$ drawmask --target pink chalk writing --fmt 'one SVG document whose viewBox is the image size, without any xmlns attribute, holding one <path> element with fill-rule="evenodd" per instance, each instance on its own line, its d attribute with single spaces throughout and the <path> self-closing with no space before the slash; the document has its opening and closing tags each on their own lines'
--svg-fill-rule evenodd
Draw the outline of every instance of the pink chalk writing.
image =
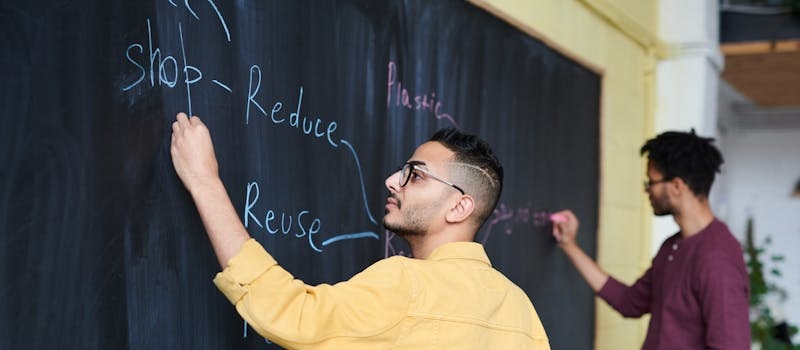
<svg viewBox="0 0 800 350">
<path fill-rule="evenodd" d="M 513 208 L 504 203 L 500 203 L 486 223 L 484 231 L 477 235 L 481 238 L 475 240 L 485 245 L 489 240 L 493 233 L 497 232 L 498 230 L 506 235 L 511 235 L 515 225 L 522 224 L 526 224 L 533 227 L 545 227 L 565 217 L 559 214 L 554 214 L 548 211 L 531 209 L 531 204 L 525 207 Z M 388 257 L 396 255 L 409 256 L 409 252 L 400 249 L 392 242 L 397 235 L 385 229 L 384 236 L 385 241 L 384 250 L 384 257 Z"/>
<path fill-rule="evenodd" d="M 539 210 L 535 210 L 527 207 L 512 208 L 501 202 L 495 209 L 492 215 L 488 220 L 482 237 L 480 243 L 485 244 L 494 232 L 496 228 L 507 235 L 512 234 L 513 226 L 518 223 L 529 224 L 535 227 L 543 227 L 551 223 L 550 212 Z"/>
<path fill-rule="evenodd" d="M 451 115 L 442 111 L 442 104 L 435 91 L 431 91 L 421 95 L 415 95 L 409 91 L 397 77 L 397 64 L 391 60 L 388 65 L 387 100 L 387 108 L 403 108 L 409 110 L 426 112 L 430 113 L 437 119 L 444 119 L 451 123 L 454 127 L 460 127 Z"/>
</svg>

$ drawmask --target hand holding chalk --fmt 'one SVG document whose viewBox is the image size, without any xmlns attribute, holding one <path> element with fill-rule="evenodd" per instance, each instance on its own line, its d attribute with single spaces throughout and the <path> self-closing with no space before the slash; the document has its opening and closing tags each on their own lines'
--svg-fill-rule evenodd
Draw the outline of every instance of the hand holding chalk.
<svg viewBox="0 0 800 350">
<path fill-rule="evenodd" d="M 568 217 L 564 214 L 556 213 L 552 213 L 554 214 L 550 214 L 549 219 L 554 223 L 562 223 L 567 221 L 568 219 Z"/>
<path fill-rule="evenodd" d="M 562 248 L 574 244 L 577 233 L 579 222 L 572 212 L 568 210 L 564 210 L 549 215 L 549 218 L 552 223 L 552 234 L 554 238 Z"/>
</svg>

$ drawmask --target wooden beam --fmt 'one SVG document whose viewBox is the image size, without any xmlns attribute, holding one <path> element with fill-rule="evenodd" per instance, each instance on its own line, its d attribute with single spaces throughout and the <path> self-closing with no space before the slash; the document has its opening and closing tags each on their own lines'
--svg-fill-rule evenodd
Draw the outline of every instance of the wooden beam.
<svg viewBox="0 0 800 350">
<path fill-rule="evenodd" d="M 728 43 L 721 45 L 721 51 L 726 55 L 742 55 L 759 54 L 768 53 L 772 51 L 772 43 L 768 41 L 757 41 L 753 42 L 733 43 Z"/>
<path fill-rule="evenodd" d="M 800 51 L 800 39 L 796 39 L 792 40 L 781 40 L 775 42 L 775 52 L 793 52 Z"/>
<path fill-rule="evenodd" d="M 800 51 L 800 39 L 790 39 L 786 40 L 766 41 L 756 41 L 736 43 L 727 43 L 721 45 L 721 51 L 726 55 L 745 55 L 762 54 L 780 52 L 793 52 Z"/>
</svg>

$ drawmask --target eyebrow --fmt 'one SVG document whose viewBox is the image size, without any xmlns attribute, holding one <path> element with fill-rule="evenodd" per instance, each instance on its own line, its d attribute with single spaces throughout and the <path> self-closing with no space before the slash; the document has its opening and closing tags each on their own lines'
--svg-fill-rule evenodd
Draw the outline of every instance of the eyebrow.
<svg viewBox="0 0 800 350">
<path fill-rule="evenodd" d="M 423 161 L 414 160 L 410 160 L 406 163 L 414 165 L 421 165 L 427 167 L 427 164 Z"/>
</svg>

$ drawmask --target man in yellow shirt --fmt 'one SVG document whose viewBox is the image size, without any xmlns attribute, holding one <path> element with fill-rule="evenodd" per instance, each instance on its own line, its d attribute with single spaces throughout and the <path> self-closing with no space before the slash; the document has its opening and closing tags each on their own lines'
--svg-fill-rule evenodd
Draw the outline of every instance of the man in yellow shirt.
<svg viewBox="0 0 800 350">
<path fill-rule="evenodd" d="M 396 256 L 379 261 L 345 282 L 308 286 L 285 271 L 248 233 L 239 218 L 221 181 L 209 131 L 199 118 L 180 113 L 173 124 L 171 151 L 175 169 L 194 201 L 223 271 L 213 281 L 236 307 L 240 315 L 261 335 L 286 348 L 327 349 L 550 349 L 548 339 L 534 307 L 524 292 L 492 267 L 481 244 L 473 242 L 475 234 L 494 209 L 502 188 L 502 167 L 486 143 L 474 136 L 452 129 L 438 131 L 430 141 L 420 145 L 403 167 L 385 180 L 389 193 L 385 208 L 384 227 L 407 239 L 414 258 Z"/>
</svg>

